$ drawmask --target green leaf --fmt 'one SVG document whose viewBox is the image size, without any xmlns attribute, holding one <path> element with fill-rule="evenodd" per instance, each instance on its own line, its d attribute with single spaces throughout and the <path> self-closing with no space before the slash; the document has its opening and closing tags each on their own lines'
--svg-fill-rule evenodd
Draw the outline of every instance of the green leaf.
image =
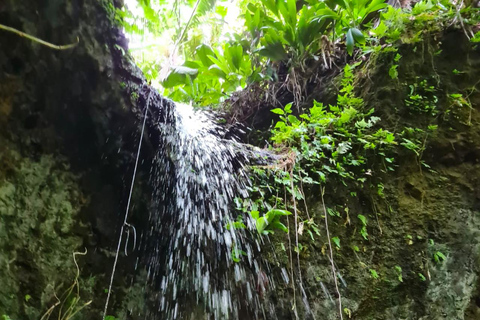
<svg viewBox="0 0 480 320">
<path fill-rule="evenodd" d="M 271 112 L 277 114 L 281 115 L 285 114 L 284 110 L 283 110 L 279 108 L 274 108 L 276 109 L 272 109 Z"/>
<path fill-rule="evenodd" d="M 473 43 L 480 43 L 480 31 L 479 31 L 469 40 Z"/>
<path fill-rule="evenodd" d="M 284 111 L 288 114 L 292 113 L 292 103 L 288 103 L 284 108 Z"/>
<path fill-rule="evenodd" d="M 257 231 L 261 234 L 263 234 L 265 230 L 268 225 L 268 222 L 266 218 L 265 217 L 261 217 L 256 220 L 256 227 Z"/>
<path fill-rule="evenodd" d="M 233 229 L 236 230 L 242 229 L 246 229 L 246 225 L 241 221 L 236 221 L 234 222 L 229 223 L 226 225 L 226 229 L 229 230 Z"/>
<path fill-rule="evenodd" d="M 262 0 L 261 3 L 266 6 L 269 10 L 277 16 L 278 16 L 278 8 L 277 4 L 275 0 Z"/>
<path fill-rule="evenodd" d="M 384 36 L 388 30 L 388 28 L 384 21 L 379 22 L 381 23 L 374 29 L 370 31 L 378 38 L 380 38 Z"/>
<path fill-rule="evenodd" d="M 377 274 L 376 270 L 372 269 L 369 269 L 370 272 L 373 279 L 378 279 L 379 277 L 378 272 Z"/>
<path fill-rule="evenodd" d="M 196 11 L 196 15 L 199 16 L 203 16 L 214 8 L 215 8 L 216 0 L 200 0 Z"/>
<path fill-rule="evenodd" d="M 275 43 L 270 43 L 263 46 L 259 49 L 254 52 L 258 52 L 261 55 L 266 57 L 272 60 L 273 61 L 279 61 L 283 60 L 287 57 L 287 53 L 284 48 L 282 43 L 280 42 L 273 42 Z"/>
<path fill-rule="evenodd" d="M 342 247 L 340 245 L 340 239 L 337 237 L 333 237 L 332 240 L 338 248 Z"/>
<path fill-rule="evenodd" d="M 329 18 L 336 21 L 340 20 L 340 17 L 336 12 L 329 8 L 323 8 L 325 9 L 318 10 L 317 13 L 317 17 L 313 19 L 316 21 L 325 19 Z"/>
<path fill-rule="evenodd" d="M 202 67 L 201 66 L 198 62 L 192 61 L 185 61 L 181 67 L 176 67 L 178 68 L 182 68 L 186 69 L 187 68 L 192 69 L 197 71 L 190 71 L 186 70 L 182 72 L 185 72 L 186 74 L 195 75 L 197 72 L 198 74 L 198 69 Z"/>
<path fill-rule="evenodd" d="M 288 233 L 288 229 L 284 224 L 279 221 L 275 221 L 268 227 L 271 227 L 271 229 L 278 229 L 285 232 L 286 233 Z"/>
<path fill-rule="evenodd" d="M 204 66 L 209 67 L 215 63 L 208 57 L 209 55 L 213 56 L 215 55 L 213 50 L 210 46 L 203 44 L 202 44 L 196 48 L 196 53 L 198 57 Z"/>
<path fill-rule="evenodd" d="M 209 57 L 215 64 L 215 65 L 225 73 L 225 75 L 229 74 L 231 70 L 230 69 L 228 65 L 228 63 L 224 57 L 219 54 L 217 54 L 215 55 L 219 58 L 218 59 L 214 56 L 212 55 L 208 55 L 208 59 Z"/>
<path fill-rule="evenodd" d="M 244 256 L 248 255 L 244 251 L 236 248 L 232 248 L 231 256 L 232 260 L 232 261 L 236 262 L 240 262 L 241 261 L 241 257 L 242 255 Z"/>
<path fill-rule="evenodd" d="M 339 216 L 338 212 L 335 210 L 331 208 L 327 208 L 327 212 L 328 212 L 330 216 Z"/>
<path fill-rule="evenodd" d="M 392 65 L 389 70 L 389 76 L 393 79 L 397 79 L 398 77 L 398 70 L 397 72 L 398 65 Z"/>
<path fill-rule="evenodd" d="M 209 68 L 207 72 L 203 74 L 210 75 L 211 75 L 217 78 L 226 79 L 227 76 L 225 72 L 220 69 L 220 67 L 215 64 L 212 64 Z"/>
<path fill-rule="evenodd" d="M 332 2 L 335 4 L 339 5 L 341 8 L 346 9 L 347 9 L 347 6 L 346 1 L 352 1 L 350 0 L 333 0 Z"/>
<path fill-rule="evenodd" d="M 365 38 L 365 37 L 361 31 L 359 29 L 355 28 L 351 28 L 350 30 L 352 31 L 352 35 L 355 41 L 363 45 L 366 43 Z"/>
<path fill-rule="evenodd" d="M 274 221 L 276 217 L 280 216 L 291 215 L 291 212 L 290 212 L 286 210 L 276 209 L 272 209 L 268 211 L 265 216 L 267 220 L 269 223 Z"/>
<path fill-rule="evenodd" d="M 166 88 L 170 88 L 181 84 L 188 84 L 187 79 L 187 75 L 192 76 L 196 76 L 199 70 L 183 66 L 178 66 L 173 68 L 170 72 L 166 78 L 162 83 L 162 86 Z"/>
<path fill-rule="evenodd" d="M 296 124 L 300 122 L 296 116 L 292 115 L 288 115 L 288 117 L 287 117 L 289 122 L 292 124 Z"/>
<path fill-rule="evenodd" d="M 228 7 L 220 5 L 217 5 L 215 8 L 215 12 L 221 16 L 223 20 L 226 16 L 228 12 Z"/>
<path fill-rule="evenodd" d="M 434 256 L 436 262 L 442 262 L 442 261 L 446 260 L 446 256 L 442 253 L 443 252 L 437 251 Z"/>
<path fill-rule="evenodd" d="M 237 70 L 240 68 L 241 63 L 243 56 L 243 49 L 241 45 L 237 45 L 235 46 L 231 46 L 225 49 L 225 55 L 227 59 L 227 60 L 232 68 L 232 69 Z"/>
<path fill-rule="evenodd" d="M 352 29 L 350 29 L 347 31 L 346 38 L 346 45 L 348 54 L 351 55 L 353 54 L 354 42 L 353 34 L 352 33 Z"/>
<path fill-rule="evenodd" d="M 297 17 L 296 0 L 287 0 L 287 6 L 289 15 L 290 25 L 294 28 L 296 27 Z"/>
<path fill-rule="evenodd" d="M 357 216 L 364 226 L 368 225 L 367 224 L 367 220 L 365 216 L 360 214 Z"/>
<path fill-rule="evenodd" d="M 296 1 L 297 0 L 278 0 L 277 3 L 278 9 L 282 16 L 284 21 L 290 28 L 295 29 L 296 25 L 297 18 Z"/>
<path fill-rule="evenodd" d="M 387 3 L 386 4 L 384 0 L 375 0 L 370 3 L 370 4 L 366 9 L 366 15 L 370 14 L 371 13 L 382 9 L 387 7 L 388 6 Z"/>
<path fill-rule="evenodd" d="M 250 213 L 250 214 L 252 217 L 252 218 L 256 220 L 259 219 L 259 211 L 255 210 L 252 210 Z"/>
</svg>

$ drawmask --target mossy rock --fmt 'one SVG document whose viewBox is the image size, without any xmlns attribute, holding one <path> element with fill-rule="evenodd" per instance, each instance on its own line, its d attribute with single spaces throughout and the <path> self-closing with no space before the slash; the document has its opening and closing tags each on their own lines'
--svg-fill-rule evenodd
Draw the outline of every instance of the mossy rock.
<svg viewBox="0 0 480 320">
<path fill-rule="evenodd" d="M 81 247 L 82 241 L 75 218 L 86 202 L 78 185 L 78 177 L 69 172 L 69 168 L 65 161 L 50 155 L 43 155 L 36 159 L 22 157 L 18 152 L 4 148 L 0 158 L 0 279 L 2 289 L 0 293 L 0 315 L 7 315 L 13 319 L 38 319 L 55 303 L 54 294 L 60 295 L 74 282 L 76 270 L 72 254 Z"/>
</svg>

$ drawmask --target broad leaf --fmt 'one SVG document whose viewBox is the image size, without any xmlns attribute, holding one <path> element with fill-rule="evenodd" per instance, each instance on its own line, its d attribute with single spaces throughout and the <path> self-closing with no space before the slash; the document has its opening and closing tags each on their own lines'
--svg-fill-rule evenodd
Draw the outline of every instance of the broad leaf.
<svg viewBox="0 0 480 320">
<path fill-rule="evenodd" d="M 355 28 L 351 28 L 351 30 L 353 37 L 355 41 L 361 44 L 365 44 L 365 37 L 361 31 L 359 29 Z"/>
<path fill-rule="evenodd" d="M 209 55 L 214 56 L 214 52 L 212 48 L 210 46 L 203 44 L 202 44 L 196 48 L 196 53 L 198 57 L 204 66 L 209 67 L 213 64 L 213 61 L 208 57 Z"/>
<path fill-rule="evenodd" d="M 288 103 L 284 108 L 284 111 L 289 114 L 292 112 L 292 103 Z"/>
<path fill-rule="evenodd" d="M 216 54 L 217 58 L 211 55 L 208 55 L 208 59 L 209 58 L 214 62 L 217 67 L 223 71 L 226 75 L 230 73 L 230 69 L 227 62 L 224 57 L 218 54 Z"/>
<path fill-rule="evenodd" d="M 288 233 L 288 229 L 284 224 L 279 221 L 275 221 L 268 226 L 272 229 L 278 229 L 287 233 Z"/>
<path fill-rule="evenodd" d="M 296 116 L 292 115 L 288 115 L 288 121 L 292 124 L 296 124 L 300 122 Z"/>
<path fill-rule="evenodd" d="M 181 84 L 188 84 L 187 77 L 187 75 L 192 76 L 196 76 L 199 70 L 183 66 L 178 66 L 171 70 L 166 79 L 162 82 L 162 86 L 166 88 L 170 88 Z"/>
<path fill-rule="evenodd" d="M 257 219 L 256 220 L 256 228 L 259 233 L 262 234 L 265 230 L 268 225 L 268 222 L 266 218 L 265 217 L 261 217 Z"/>
<path fill-rule="evenodd" d="M 347 31 L 346 38 L 346 45 L 348 54 L 351 55 L 353 54 L 354 44 L 354 38 L 352 33 L 352 29 L 350 29 Z"/>
<path fill-rule="evenodd" d="M 235 46 L 233 46 L 226 48 L 226 54 L 227 52 L 229 59 L 228 63 L 229 62 L 232 68 L 233 69 L 238 70 L 240 67 L 243 57 L 243 50 L 242 46 L 238 45 Z"/>
<path fill-rule="evenodd" d="M 291 215 L 291 212 L 290 212 L 286 210 L 277 209 L 273 209 L 269 211 L 268 211 L 265 216 L 268 222 L 273 222 L 276 217 L 281 216 L 287 215 Z"/>
<path fill-rule="evenodd" d="M 263 0 L 260 2 L 264 5 L 273 13 L 278 17 L 278 7 L 275 0 Z"/>
<path fill-rule="evenodd" d="M 322 19 L 331 18 L 335 20 L 339 20 L 340 18 L 340 16 L 336 12 L 329 8 L 325 8 L 318 11 L 317 12 L 316 20 Z"/>
<path fill-rule="evenodd" d="M 255 52 L 257 52 L 261 55 L 266 57 L 272 60 L 273 61 L 279 61 L 283 60 L 287 57 L 287 53 L 284 48 L 282 44 L 279 42 L 275 42 L 277 43 L 271 43 L 266 45 L 262 47 Z"/>
<path fill-rule="evenodd" d="M 209 75 L 211 75 L 217 78 L 226 79 L 226 75 L 225 72 L 220 69 L 216 64 L 212 64 L 209 68 L 206 74 Z"/>
</svg>

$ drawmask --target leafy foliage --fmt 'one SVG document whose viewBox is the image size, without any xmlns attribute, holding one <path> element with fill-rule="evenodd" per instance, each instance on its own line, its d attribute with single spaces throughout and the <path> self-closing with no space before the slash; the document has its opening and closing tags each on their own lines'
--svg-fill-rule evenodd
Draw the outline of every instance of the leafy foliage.
<svg viewBox="0 0 480 320">
<path fill-rule="evenodd" d="M 195 60 L 191 61 L 186 61 L 182 66 L 176 67 L 170 71 L 166 78 L 162 82 L 166 94 L 173 99 L 179 101 L 193 101 L 199 104 L 208 105 L 216 103 L 223 100 L 231 93 L 246 86 L 248 79 L 255 76 L 256 70 L 248 56 L 244 54 L 243 47 L 237 44 L 232 45 L 225 43 L 223 47 L 219 49 L 213 49 L 209 46 L 203 44 L 197 47 L 195 53 Z"/>
<path fill-rule="evenodd" d="M 279 81 L 280 66 L 284 65 L 290 75 L 285 82 L 292 81 L 294 73 L 308 73 L 312 61 L 322 60 L 326 68 L 332 68 L 331 58 L 336 56 L 336 49 L 343 48 L 350 55 L 354 55 L 356 46 L 365 53 L 392 50 L 387 46 L 382 46 L 381 42 L 394 43 L 414 43 L 420 41 L 424 33 L 442 29 L 453 19 L 462 21 L 463 27 L 473 26 L 478 19 L 474 10 L 469 7 L 459 8 L 449 0 L 423 1 L 416 3 L 411 12 L 389 6 L 382 0 L 339 0 L 298 2 L 294 0 L 243 0 L 234 7 L 221 0 L 137 0 L 137 7 L 117 9 L 113 19 L 121 23 L 134 40 L 139 38 L 151 43 L 135 48 L 132 52 L 147 77 L 164 90 L 163 94 L 175 100 L 194 103 L 199 106 L 214 106 L 226 100 L 235 92 L 241 90 L 254 83 L 264 83 Z M 231 22 L 231 10 L 239 10 L 244 27 Z M 391 78 L 397 78 L 397 65 L 393 64 L 389 72 Z M 294 82 L 286 85 L 294 88 L 300 84 Z M 472 42 L 476 41 L 478 34 L 472 37 Z M 296 90 L 296 96 L 300 95 L 299 89 L 289 89 Z"/>
<path fill-rule="evenodd" d="M 366 41 L 365 36 L 361 29 L 366 21 L 368 16 L 377 11 L 387 7 L 387 4 L 382 0 L 334 0 L 332 5 L 328 8 L 322 11 L 326 17 L 329 17 L 338 22 L 336 29 L 336 34 L 345 35 L 347 51 L 352 56 L 355 43 L 365 45 Z"/>
<path fill-rule="evenodd" d="M 328 174 L 335 174 L 342 178 L 352 179 L 361 182 L 365 181 L 365 173 L 368 169 L 365 163 L 370 150 L 384 155 L 389 148 L 396 144 L 394 134 L 382 128 L 374 129 L 380 118 L 373 115 L 374 109 L 363 111 L 365 109 L 363 100 L 354 95 L 354 90 L 352 66 L 346 65 L 342 82 L 343 86 L 338 97 L 337 104 L 327 106 L 315 101 L 313 106 L 307 113 L 296 116 L 292 115 L 291 103 L 283 109 L 275 109 L 271 111 L 281 115 L 272 132 L 273 143 L 286 145 L 296 150 L 298 154 L 297 160 L 306 162 L 301 166 L 303 176 L 307 177 L 313 173 L 315 177 L 312 182 L 317 179 L 321 182 L 325 182 Z M 356 170 L 361 177 L 356 178 Z"/>
<path fill-rule="evenodd" d="M 298 11 L 295 0 L 265 0 L 256 5 L 250 4 L 245 15 L 245 24 L 255 42 L 259 42 L 260 46 L 256 51 L 262 56 L 269 58 L 272 61 L 279 61 L 291 57 L 305 57 L 304 53 L 313 53 L 319 49 L 319 44 L 317 40 L 321 37 L 332 20 L 319 14 L 321 10 L 326 8 L 325 4 L 321 2 L 311 5 L 303 5 Z"/>
<path fill-rule="evenodd" d="M 280 220 L 281 216 L 291 215 L 291 212 L 285 210 L 275 209 L 270 209 L 264 216 L 260 216 L 258 211 L 251 211 L 251 215 L 256 222 L 256 226 L 257 230 L 260 234 L 264 234 L 273 233 L 275 229 L 278 229 L 285 232 L 289 232 L 287 228 Z"/>
</svg>

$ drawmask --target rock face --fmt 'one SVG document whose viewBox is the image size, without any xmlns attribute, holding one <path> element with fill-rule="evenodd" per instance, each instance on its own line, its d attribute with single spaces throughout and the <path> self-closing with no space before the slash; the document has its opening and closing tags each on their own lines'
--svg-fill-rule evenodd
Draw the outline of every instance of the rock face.
<svg viewBox="0 0 480 320">
<path fill-rule="evenodd" d="M 0 185 L 1 241 L 0 254 L 2 293 L 0 300 L 2 313 L 15 315 L 24 314 L 28 318 L 37 319 L 41 317 L 39 306 L 49 303 L 54 289 L 53 284 L 62 282 L 73 277 L 75 269 L 71 254 L 82 246 L 81 228 L 75 220 L 86 202 L 78 183 L 78 178 L 71 173 L 66 163 L 51 156 L 42 155 L 37 159 L 21 157 L 14 147 L 2 139 L 2 181 Z M 17 296 L 22 291 L 23 297 Z"/>
<path fill-rule="evenodd" d="M 332 180 L 326 185 L 325 202 L 327 207 L 335 210 L 338 215 L 328 215 L 331 236 L 340 238 L 339 247 L 334 244 L 334 260 L 337 266 L 344 319 L 478 319 L 480 315 L 479 281 L 480 237 L 480 198 L 478 192 L 480 177 L 480 89 L 478 75 L 480 71 L 480 52 L 478 47 L 468 41 L 460 31 L 450 31 L 425 38 L 421 43 L 401 46 L 398 52 L 403 56 L 398 68 L 398 79 L 391 79 L 387 73 L 393 61 L 388 54 L 379 56 L 374 67 L 358 73 L 358 94 L 382 121 L 382 127 L 397 133 L 410 128 L 421 128 L 420 140 L 426 149 L 417 155 L 406 147 L 395 153 L 396 171 L 381 172 L 372 168 L 372 174 L 360 188 Z M 321 236 L 312 241 L 308 235 L 300 236 L 300 242 L 303 246 L 300 261 L 310 313 L 297 286 L 296 303 L 301 319 L 338 319 L 337 295 L 331 273 L 325 228 L 320 226 Z M 277 275 L 279 285 L 272 298 L 285 306 L 279 313 L 279 319 L 293 319 L 294 315 L 291 309 L 293 298 L 291 285 L 285 285 L 279 269 Z M 432 95 L 427 104 L 436 108 L 434 112 L 412 109 L 407 102 L 415 93 L 413 88 L 424 80 L 431 85 Z M 323 225 L 323 209 L 318 189 L 306 191 L 310 215 L 315 217 L 316 224 Z M 277 255 L 283 258 L 282 265 L 289 264 L 286 255 L 279 247 Z M 366 218 L 366 236 L 362 237 L 362 222 L 358 215 Z M 275 241 L 287 243 L 287 239 L 281 237 Z M 315 97 L 327 101 L 329 97 Z M 399 144 L 406 141 L 398 139 Z"/>
<path fill-rule="evenodd" d="M 11 33 L 0 31 L 0 284 L 0 314 L 15 319 L 39 319 L 57 302 L 54 293 L 60 298 L 75 280 L 76 268 L 72 253 L 88 251 L 86 256 L 76 254 L 75 258 L 80 268 L 80 300 L 74 308 L 79 308 L 89 301 L 94 300 L 81 314 L 87 319 L 98 318 L 102 312 L 114 254 L 111 250 L 115 245 L 125 210 L 127 194 L 132 175 L 134 151 L 139 139 L 139 109 L 135 105 L 144 105 L 143 96 L 139 89 L 144 83 L 142 75 L 124 54 L 126 42 L 118 28 L 111 22 L 114 12 L 114 6 L 107 1 L 57 1 L 21 2 L 7 0 L 0 3 L 0 23 L 55 44 L 68 44 L 80 40 L 73 49 L 57 51 Z M 120 261 L 110 314 L 121 315 L 122 310 L 142 309 L 144 304 L 136 303 L 135 307 L 122 305 L 126 283 L 131 283 L 135 256 Z M 149 193 L 140 191 L 134 196 L 138 199 Z M 145 208 L 138 204 L 132 213 Z M 54 316 L 59 310 L 59 306 L 53 309 Z M 149 158 L 147 150 L 142 157 Z"/>
</svg>

